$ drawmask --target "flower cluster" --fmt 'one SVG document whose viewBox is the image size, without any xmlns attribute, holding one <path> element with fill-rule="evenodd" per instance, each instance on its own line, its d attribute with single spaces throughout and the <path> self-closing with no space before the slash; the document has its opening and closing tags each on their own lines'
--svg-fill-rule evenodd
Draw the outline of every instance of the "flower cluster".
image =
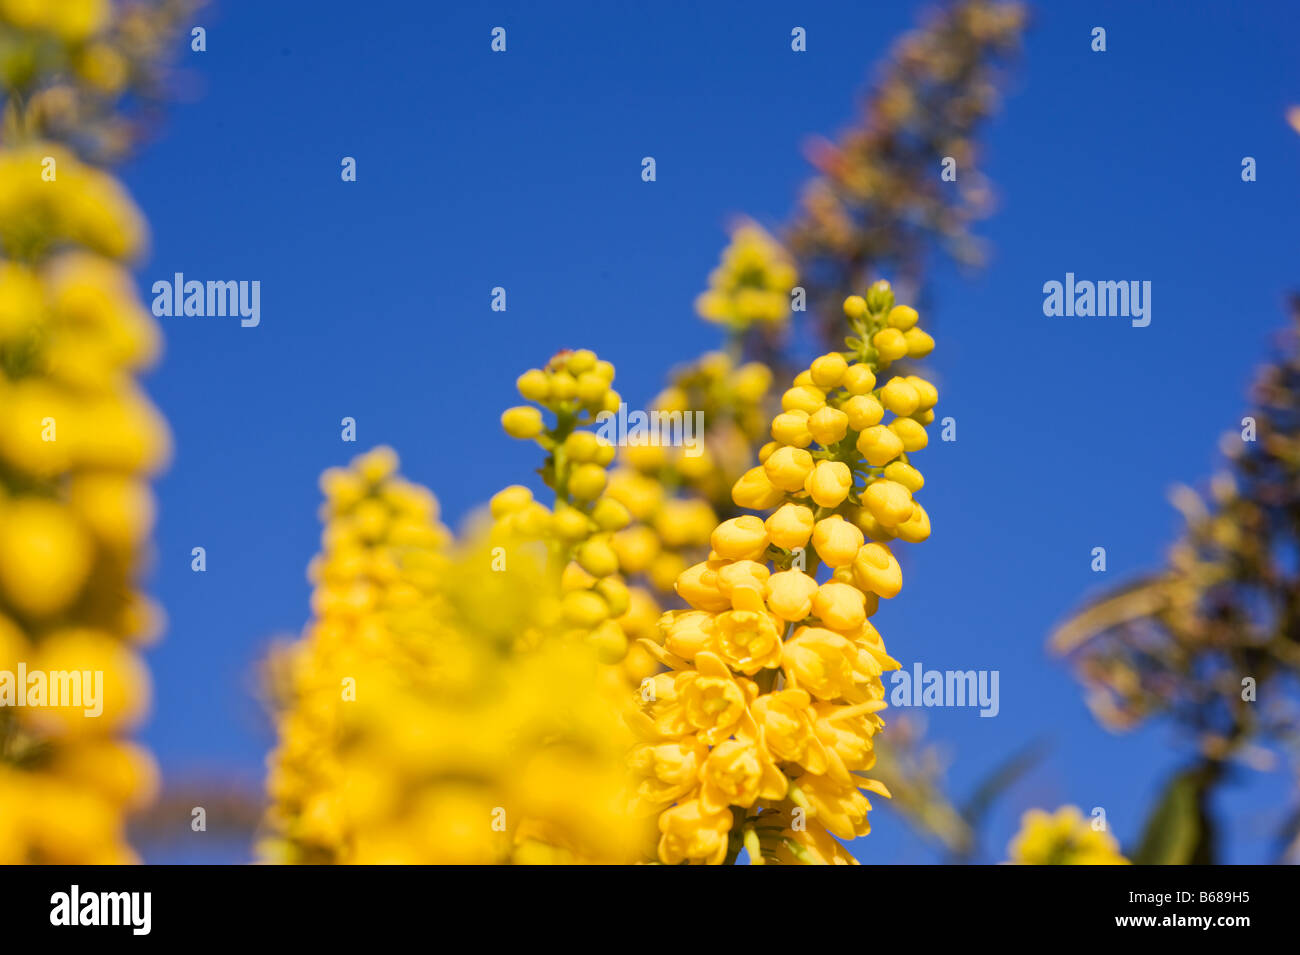
<svg viewBox="0 0 1300 955">
<path fill-rule="evenodd" d="M 272 861 L 362 863 L 612 862 L 628 858 L 619 756 L 626 744 L 617 705 L 602 688 L 608 671 L 584 643 L 565 639 L 564 599 L 545 548 L 532 548 L 532 533 L 507 533 L 499 519 L 488 535 L 477 531 L 456 543 L 438 522 L 437 505 L 429 491 L 396 477 L 397 457 L 382 448 L 325 475 L 323 552 L 311 567 L 315 618 L 301 641 L 276 653 L 269 669 L 280 734 L 269 781 L 272 807 L 262 854 Z M 527 524 L 526 506 L 511 511 L 515 524 Z"/>
<path fill-rule="evenodd" d="M 1095 828 L 1076 806 L 1063 806 L 1053 814 L 1040 809 L 1029 810 L 1023 815 L 1020 830 L 1013 838 L 1008 847 L 1009 863 L 1021 865 L 1125 865 L 1130 863 L 1123 856 L 1113 835 L 1104 828 Z"/>
<path fill-rule="evenodd" d="M 148 754 L 121 738 L 146 710 L 150 687 L 138 648 L 159 631 L 159 614 L 135 586 L 154 520 L 149 480 L 170 454 L 167 427 L 133 379 L 158 356 L 159 334 L 120 261 L 139 252 L 144 232 L 139 215 L 117 182 L 56 145 L 34 142 L 0 150 L 0 672 L 79 673 L 85 693 L 102 678 L 101 712 L 52 698 L 14 708 L 14 685 L 0 686 L 0 862 L 116 863 L 134 858 L 124 839 L 124 813 L 151 800 L 157 776 Z M 57 163 L 57 178 L 44 178 L 47 156 Z"/>
<path fill-rule="evenodd" d="M 796 271 L 784 249 L 762 227 L 747 221 L 736 228 L 718 266 L 710 273 L 708 289 L 696 299 L 696 310 L 703 319 L 723 325 L 733 333 L 742 332 L 754 326 L 776 326 L 788 320 L 791 309 L 791 292 L 796 280 Z"/>
<path fill-rule="evenodd" d="M 859 776 L 874 764 L 873 741 L 885 703 L 881 673 L 898 667 L 869 619 L 881 598 L 893 598 L 902 588 L 901 570 L 889 547 L 889 540 L 923 541 L 929 534 L 929 518 L 913 496 L 924 480 L 908 458 L 927 444 L 925 430 L 937 396 L 932 385 L 914 376 L 881 377 L 894 359 L 927 352 L 934 343 L 917 328 L 915 310 L 894 304 L 892 290 L 883 282 L 843 305 L 855 332 L 847 353 L 831 352 L 815 360 L 786 391 L 759 464 L 744 474 L 732 489 L 735 504 L 769 514 L 766 519 L 750 514 L 728 519 L 713 529 L 709 558 L 680 574 L 675 590 L 693 609 L 666 613 L 660 623 L 662 644 L 642 641 L 669 670 L 643 683 L 641 711 L 633 724 L 641 741 L 631 755 L 638 808 L 659 818 L 659 861 L 722 863 L 746 847 L 752 861 L 849 862 L 851 858 L 837 841 L 867 834 L 869 803 L 861 790 L 885 792 L 878 782 Z"/>
<path fill-rule="evenodd" d="M 757 361 L 737 365 L 726 353 L 712 352 L 676 372 L 670 385 L 652 403 L 653 410 L 666 415 L 695 415 L 704 425 L 691 448 L 648 443 L 624 448 L 619 467 L 611 474 L 608 494 L 626 506 L 636 523 L 614 536 L 614 546 L 625 574 L 643 575 L 653 589 L 670 593 L 677 577 L 688 565 L 688 558 L 707 551 L 710 536 L 718 521 L 717 508 L 730 506 L 731 481 L 753 463 L 753 453 L 767 423 L 762 404 L 771 383 L 771 372 Z"/>
<path fill-rule="evenodd" d="M 534 404 L 509 408 L 502 414 L 502 426 L 511 437 L 535 440 L 548 454 L 539 474 L 556 495 L 553 508 L 537 501 L 525 486 L 508 487 L 493 498 L 492 512 L 505 532 L 547 542 L 553 565 L 563 568 L 561 615 L 572 636 L 581 636 L 611 663 L 624 659 L 629 645 L 624 623 L 635 624 L 638 609 L 621 573 L 613 536 L 628 526 L 632 518 L 627 507 L 608 491 L 608 468 L 618 450 L 589 429 L 601 411 L 616 411 L 622 399 L 611 387 L 615 368 L 586 349 L 560 352 L 542 369 L 530 369 L 516 380 L 519 393 Z M 542 411 L 549 411 L 554 421 L 548 426 Z"/>
<path fill-rule="evenodd" d="M 80 154 L 103 160 L 120 158 L 140 136 L 140 117 L 130 118 L 123 108 L 123 98 L 129 95 L 131 109 L 138 113 L 162 98 L 168 69 L 170 43 L 180 24 L 198 3 L 183 0 L 0 0 L 0 85 L 26 105 L 22 117 L 26 135 L 72 144 Z"/>
</svg>

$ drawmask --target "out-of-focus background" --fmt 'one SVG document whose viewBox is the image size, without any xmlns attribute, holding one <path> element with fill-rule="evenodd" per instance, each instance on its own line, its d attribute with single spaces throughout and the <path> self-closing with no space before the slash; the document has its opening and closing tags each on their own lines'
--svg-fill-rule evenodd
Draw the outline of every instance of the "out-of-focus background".
<svg viewBox="0 0 1300 955">
<path fill-rule="evenodd" d="M 308 617 L 306 564 L 318 547 L 318 474 L 381 442 L 399 449 L 405 473 L 435 489 L 453 525 L 505 483 L 533 483 L 533 455 L 498 426 L 516 375 L 562 347 L 590 347 L 617 364 L 619 389 L 634 408 L 657 393 L 669 368 L 719 341 L 691 308 L 737 214 L 775 227 L 788 218 L 810 169 L 801 149 L 807 138 L 844 129 L 891 41 L 915 24 L 925 4 L 743 3 L 417 5 L 381 0 L 361 6 L 325 0 L 310 7 L 227 2 L 200 11 L 208 49 L 181 58 L 199 85 L 171 109 L 161 137 L 123 171 L 152 228 L 152 253 L 137 274 L 143 291 L 170 277 L 261 281 L 261 326 L 241 329 L 236 319 L 162 318 L 167 354 L 146 384 L 175 432 L 175 461 L 158 486 L 161 517 L 150 587 L 171 618 L 164 641 L 149 654 L 156 699 L 143 735 L 183 802 L 217 806 L 225 789 L 258 793 L 272 732 L 256 695 L 256 667 L 272 638 L 296 633 Z M 1300 140 L 1282 117 L 1300 93 L 1294 48 L 1300 18 L 1292 4 L 1037 3 L 1000 112 L 982 135 L 982 168 L 996 186 L 994 215 L 976 227 L 992 254 L 985 270 L 967 272 L 936 258 L 922 312 L 939 345 L 928 363 L 940 387 L 939 415 L 957 419 L 957 441 L 932 443 L 922 456 L 934 537 L 905 556 L 906 590 L 875 618 L 894 656 L 929 667 L 1000 670 L 1001 712 L 987 720 L 971 709 L 926 710 L 927 736 L 949 751 L 948 789 L 967 796 L 993 765 L 1038 740 L 1047 754 L 997 802 L 982 832 L 984 857 L 997 861 L 1027 806 L 1104 806 L 1112 829 L 1128 845 L 1177 760 L 1174 731 L 1163 725 L 1116 737 L 1095 724 L 1068 669 L 1044 651 L 1046 634 L 1087 596 L 1161 560 L 1182 524 L 1164 498 L 1169 485 L 1210 474 L 1218 435 L 1241 421 L 1249 379 L 1284 321 L 1283 296 L 1298 280 L 1295 236 Z M 1265 860 L 1292 779 L 1281 770 L 1243 774 L 1219 792 L 1225 862 Z M 1042 285 L 1070 272 L 1082 279 L 1151 281 L 1152 322 L 1144 329 L 1117 318 L 1045 318 Z M 865 863 L 920 863 L 943 857 L 885 808 L 853 850 Z M 142 845 L 152 861 L 246 861 L 251 846 L 216 833 Z M 357 420 L 357 445 L 339 440 L 343 416 Z M 506 27 L 508 52 L 492 54 L 490 31 Z M 340 181 L 340 160 L 356 157 L 357 182 Z M 207 573 L 189 569 L 194 546 L 207 548 Z M 1089 570 L 1095 546 L 1107 548 L 1107 573 Z M 507 289 L 508 311 L 490 310 L 492 287 Z M 791 52 L 793 27 L 807 29 L 807 52 Z M 657 182 L 641 181 L 643 156 L 656 158 Z M 1091 51 L 1092 28 L 1106 28 L 1107 52 Z M 1245 156 L 1257 160 L 1258 181 L 1240 178 Z"/>
</svg>

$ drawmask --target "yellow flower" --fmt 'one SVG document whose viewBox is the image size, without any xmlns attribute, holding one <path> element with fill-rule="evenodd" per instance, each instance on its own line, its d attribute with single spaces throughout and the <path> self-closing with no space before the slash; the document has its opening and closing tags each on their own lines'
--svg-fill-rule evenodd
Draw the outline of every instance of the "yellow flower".
<svg viewBox="0 0 1300 955">
<path fill-rule="evenodd" d="M 819 588 L 815 579 L 797 568 L 772 574 L 767 580 L 765 586 L 765 594 L 768 605 L 774 614 L 786 621 L 799 621 L 811 614 L 813 597 Z"/>
<path fill-rule="evenodd" d="M 768 543 L 768 535 L 763 520 L 750 514 L 724 521 L 711 534 L 711 546 L 719 557 L 729 560 L 747 560 L 760 558 L 766 550 Z"/>
<path fill-rule="evenodd" d="M 780 667 L 782 656 L 782 629 L 768 613 L 756 611 L 731 611 L 720 614 L 715 621 L 717 653 L 730 668 L 750 676 L 765 668 Z"/>
<path fill-rule="evenodd" d="M 717 865 L 724 861 L 728 848 L 728 837 L 733 821 L 730 811 L 708 812 L 698 798 L 677 805 L 663 812 L 659 818 L 659 828 L 662 834 L 659 845 L 658 854 L 661 861 L 670 865 L 687 862 Z"/>
<path fill-rule="evenodd" d="M 765 465 L 751 468 L 737 481 L 732 490 L 732 496 L 736 506 L 757 510 L 770 508 L 784 499 L 782 489 L 774 485 L 767 475 Z"/>
<path fill-rule="evenodd" d="M 859 528 L 845 520 L 837 513 L 816 522 L 812 536 L 812 544 L 821 560 L 831 567 L 847 566 L 853 562 L 863 544 L 863 534 Z"/>
<path fill-rule="evenodd" d="M 772 487 L 785 491 L 793 491 L 802 489 L 808 477 L 814 469 L 814 461 L 810 453 L 804 450 L 792 447 L 781 447 L 769 456 L 762 467 Z"/>
<path fill-rule="evenodd" d="M 912 515 L 915 505 L 909 490 L 901 484 L 891 480 L 883 479 L 872 482 L 863 494 L 863 504 L 880 524 L 888 528 L 893 528 L 909 519 Z"/>
<path fill-rule="evenodd" d="M 853 477 L 848 465 L 840 461 L 821 460 L 817 462 L 813 471 L 806 477 L 804 486 L 812 499 L 820 506 L 830 508 L 836 507 L 847 498 L 853 486 Z"/>
<path fill-rule="evenodd" d="M 731 739 L 721 743 L 712 749 L 700 772 L 701 785 L 700 800 L 701 807 L 705 813 L 722 813 L 731 805 L 750 808 L 758 798 L 781 799 L 786 795 L 789 783 L 765 750 L 752 739 Z"/>
<path fill-rule="evenodd" d="M 854 580 L 862 589 L 876 594 L 881 597 L 890 598 L 896 596 L 901 589 L 902 581 L 901 569 L 897 561 L 883 543 L 869 542 L 861 547 L 852 563 Z"/>
<path fill-rule="evenodd" d="M 1009 861 L 1014 864 L 1029 865 L 1122 865 L 1129 864 L 1120 852 L 1118 842 L 1104 827 L 1096 828 L 1075 806 L 1064 806 L 1051 814 L 1039 809 L 1032 809 L 1023 814 L 1020 831 L 1013 837 L 1008 847 Z"/>
<path fill-rule="evenodd" d="M 786 503 L 776 510 L 765 523 L 771 542 L 777 546 L 788 550 L 792 550 L 806 546 L 811 536 L 814 526 L 814 513 L 804 505 Z"/>
</svg>

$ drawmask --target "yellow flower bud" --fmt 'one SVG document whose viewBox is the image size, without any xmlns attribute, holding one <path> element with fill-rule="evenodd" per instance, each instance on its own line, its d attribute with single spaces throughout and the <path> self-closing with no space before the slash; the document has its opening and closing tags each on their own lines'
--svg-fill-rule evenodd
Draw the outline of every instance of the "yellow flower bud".
<svg viewBox="0 0 1300 955">
<path fill-rule="evenodd" d="M 896 305 L 890 311 L 887 319 L 889 326 L 904 332 L 916 325 L 919 318 L 917 311 L 912 307 L 904 305 Z"/>
<path fill-rule="evenodd" d="M 592 538 L 580 544 L 575 553 L 575 559 L 584 570 L 596 577 L 605 577 L 618 571 L 619 565 L 617 556 L 609 541 L 602 538 Z"/>
<path fill-rule="evenodd" d="M 884 413 L 884 409 L 877 399 L 870 395 L 855 395 L 843 403 L 842 410 L 846 415 L 849 427 L 856 431 L 864 431 L 882 420 Z"/>
<path fill-rule="evenodd" d="M 863 503 L 879 523 L 888 528 L 893 528 L 907 520 L 912 516 L 914 505 L 910 491 L 904 486 L 891 480 L 882 479 L 872 482 L 866 489 L 862 497 Z"/>
<path fill-rule="evenodd" d="M 818 389 L 809 385 L 798 385 L 787 390 L 782 397 L 782 407 L 784 411 L 790 411 L 801 410 L 810 415 L 825 405 L 825 394 Z"/>
<path fill-rule="evenodd" d="M 579 510 L 565 505 L 558 504 L 553 518 L 552 525 L 557 535 L 563 539 L 573 541 L 587 537 L 591 530 L 588 516 Z"/>
<path fill-rule="evenodd" d="M 594 500 L 604 491 L 607 480 L 607 473 L 601 466 L 591 463 L 584 463 L 576 466 L 569 475 L 568 488 L 576 499 L 586 501 Z"/>
<path fill-rule="evenodd" d="M 765 464 L 750 469 L 737 481 L 732 490 L 732 499 L 737 506 L 748 509 L 761 510 L 773 507 L 785 498 L 781 489 L 774 486 L 767 476 Z"/>
<path fill-rule="evenodd" d="M 829 581 L 820 587 L 813 601 L 813 614 L 830 628 L 839 631 L 852 631 L 862 627 L 866 621 L 865 596 L 859 589 L 847 583 L 835 581 Z"/>
<path fill-rule="evenodd" d="M 908 356 L 914 358 L 924 358 L 932 352 L 935 344 L 932 337 L 919 328 L 912 328 L 904 333 L 904 337 Z"/>
<path fill-rule="evenodd" d="M 817 522 L 812 533 L 812 543 L 822 561 L 832 568 L 848 565 L 853 562 L 863 544 L 863 533 L 859 528 L 845 520 L 837 513 Z"/>
<path fill-rule="evenodd" d="M 850 395 L 865 395 L 874 389 L 876 382 L 876 376 L 870 367 L 864 363 L 858 363 L 849 367 L 845 373 L 841 383 Z"/>
<path fill-rule="evenodd" d="M 778 414 L 773 420 L 770 433 L 774 439 L 782 444 L 800 448 L 805 448 L 814 440 L 809 428 L 810 416 L 806 411 L 797 410 Z M 823 407 L 822 411 L 829 410 Z"/>
<path fill-rule="evenodd" d="M 45 616 L 62 609 L 75 598 L 82 588 L 90 571 L 93 557 L 93 544 L 79 522 L 68 509 L 52 501 L 23 498 L 20 502 L 7 505 L 0 503 L 0 591 L 15 607 L 30 615 Z"/>
<path fill-rule="evenodd" d="M 853 562 L 855 581 L 862 590 L 869 591 L 885 598 L 893 598 L 901 590 L 902 582 L 901 568 L 887 547 L 883 543 L 871 542 L 863 545 Z"/>
<path fill-rule="evenodd" d="M 903 378 L 894 377 L 882 387 L 880 395 L 880 399 L 885 408 L 899 416 L 907 416 L 916 411 L 919 404 L 919 396 L 913 386 Z"/>
<path fill-rule="evenodd" d="M 654 588 L 665 592 L 673 590 L 679 577 L 687 570 L 687 565 L 685 560 L 681 555 L 670 552 L 659 552 L 651 563 L 646 573 L 647 577 Z"/>
<path fill-rule="evenodd" d="M 597 363 L 597 357 L 594 352 L 587 349 L 579 349 L 570 353 L 566 361 L 566 367 L 569 372 L 576 376 L 593 370 Z"/>
<path fill-rule="evenodd" d="M 533 501 L 532 492 L 526 487 L 519 485 L 511 485 L 502 490 L 492 497 L 490 501 L 490 511 L 493 517 L 498 519 L 507 514 L 520 510 L 526 505 Z"/>
<path fill-rule="evenodd" d="M 731 387 L 737 398 L 746 403 L 756 403 L 762 400 L 771 384 L 772 372 L 760 362 L 750 362 L 737 369 L 730 379 Z"/>
<path fill-rule="evenodd" d="M 550 381 L 550 399 L 560 401 L 566 401 L 574 398 L 577 392 L 577 385 L 575 377 L 564 371 L 552 373 Z"/>
<path fill-rule="evenodd" d="M 540 410 L 531 406 L 517 406 L 508 409 L 501 415 L 501 423 L 506 433 L 513 438 L 522 439 L 534 438 L 542 432 L 544 425 Z"/>
<path fill-rule="evenodd" d="M 758 459 L 760 464 L 764 463 L 771 454 L 781 446 L 781 443 L 776 441 L 770 441 L 761 446 L 758 452 Z"/>
<path fill-rule="evenodd" d="M 806 419 L 806 428 L 812 438 L 825 447 L 831 446 L 844 438 L 849 426 L 849 416 L 843 410 L 825 406 Z M 787 440 L 787 444 L 796 444 Z"/>
<path fill-rule="evenodd" d="M 815 521 L 813 511 L 804 505 L 792 503 L 785 503 L 766 520 L 766 526 L 771 542 L 782 549 L 790 550 L 806 546 L 811 536 Z"/>
<path fill-rule="evenodd" d="M 565 440 L 563 444 L 565 452 L 573 461 L 581 463 L 593 461 L 599 451 L 601 442 L 593 432 L 587 431 L 573 431 Z"/>
<path fill-rule="evenodd" d="M 814 468 L 814 461 L 810 453 L 801 449 L 790 447 L 782 447 L 773 453 L 763 464 L 762 468 L 771 485 L 785 491 L 794 491 L 802 489 L 807 478 Z"/>
<path fill-rule="evenodd" d="M 908 354 L 908 345 L 903 333 L 895 328 L 886 328 L 877 332 L 872 338 L 872 342 L 883 361 L 893 361 L 899 359 Z"/>
<path fill-rule="evenodd" d="M 595 650 L 599 659 L 603 662 L 609 664 L 616 663 L 623 659 L 627 652 L 628 646 L 627 636 L 617 622 L 610 620 L 606 620 L 594 629 L 586 638 L 586 643 Z"/>
<path fill-rule="evenodd" d="M 599 374 L 594 371 L 587 371 L 577 377 L 576 384 L 576 395 L 583 404 L 604 409 L 606 397 L 609 391 L 609 383 Z M 617 408 L 617 402 L 614 407 Z"/>
<path fill-rule="evenodd" d="M 849 466 L 844 462 L 823 460 L 818 462 L 805 481 L 805 488 L 816 503 L 823 507 L 836 507 L 846 499 L 853 486 L 853 478 Z"/>
<path fill-rule="evenodd" d="M 924 426 L 918 422 L 909 418 L 898 418 L 890 423 L 889 428 L 899 439 L 905 451 L 911 453 L 918 451 L 926 447 L 928 443 L 928 435 Z"/>
<path fill-rule="evenodd" d="M 720 557 L 730 560 L 760 559 L 765 552 L 768 542 L 768 535 L 763 522 L 759 517 L 752 515 L 744 515 L 723 522 L 714 529 L 711 536 L 711 546 Z"/>
<path fill-rule="evenodd" d="M 575 562 L 569 562 L 564 568 L 561 575 L 560 584 L 561 592 L 566 594 L 570 592 L 590 590 L 597 582 L 596 578 Z"/>
<path fill-rule="evenodd" d="M 711 612 L 720 612 L 731 608 L 730 598 L 719 590 L 717 572 L 706 563 L 701 562 L 685 570 L 677 577 L 674 588 L 677 594 L 695 609 Z"/>
<path fill-rule="evenodd" d="M 627 462 L 639 471 L 646 473 L 655 471 L 663 467 L 667 462 L 667 452 L 663 446 L 656 444 L 647 444 L 645 445 L 630 445 L 626 447 L 624 452 Z"/>
<path fill-rule="evenodd" d="M 609 617 L 609 608 L 603 597 L 590 590 L 575 590 L 565 595 L 562 604 L 562 612 L 566 621 L 573 626 L 587 628 L 596 626 Z"/>
<path fill-rule="evenodd" d="M 659 539 L 652 529 L 643 525 L 637 525 L 614 534 L 611 541 L 611 545 L 618 556 L 621 569 L 626 573 L 632 574 L 644 571 L 659 553 Z"/>
<path fill-rule="evenodd" d="M 902 485 L 914 494 L 924 486 L 923 474 L 909 464 L 899 461 L 895 461 L 887 466 L 884 470 L 885 477 Z"/>
<path fill-rule="evenodd" d="M 919 543 L 929 538 L 931 531 L 930 521 L 927 513 L 919 503 L 915 503 L 913 511 L 908 520 L 897 526 L 894 530 L 899 539 L 913 543 Z"/>
<path fill-rule="evenodd" d="M 812 600 L 818 588 L 816 580 L 802 571 L 795 569 L 774 573 L 765 583 L 764 589 L 768 606 L 775 615 L 786 621 L 797 621 L 808 617 L 812 610 Z"/>
<path fill-rule="evenodd" d="M 539 403 L 545 402 L 550 395 L 550 381 L 546 373 L 538 369 L 531 369 L 520 375 L 516 382 L 516 386 L 521 396 L 527 400 Z"/>
<path fill-rule="evenodd" d="M 628 526 L 632 520 L 630 512 L 622 503 L 605 495 L 597 500 L 591 512 L 591 517 L 600 529 L 606 531 L 615 531 L 620 530 Z"/>
<path fill-rule="evenodd" d="M 610 609 L 610 615 L 616 617 L 621 616 L 628 611 L 631 601 L 630 592 L 625 583 L 616 577 L 605 575 L 595 586 L 594 590 L 603 597 Z"/>
<path fill-rule="evenodd" d="M 930 382 L 918 376 L 909 376 L 905 379 L 917 391 L 919 402 L 917 411 L 926 411 L 934 407 L 938 400 L 937 388 Z"/>
<path fill-rule="evenodd" d="M 532 538 L 541 538 L 549 535 L 552 524 L 552 513 L 547 507 L 536 501 L 532 501 L 516 512 L 510 518 L 516 530 L 522 535 Z"/>
<path fill-rule="evenodd" d="M 879 467 L 888 463 L 904 451 L 903 442 L 896 433 L 881 425 L 875 425 L 865 430 L 860 434 L 856 444 L 858 450 L 872 466 Z"/>
<path fill-rule="evenodd" d="M 844 301 L 843 306 L 843 310 L 846 316 L 851 319 L 859 319 L 865 316 L 868 310 L 866 301 L 862 296 L 856 295 L 849 295 Z"/>
<path fill-rule="evenodd" d="M 622 402 L 621 395 L 613 389 L 609 389 L 605 394 L 602 410 L 612 414 L 618 412 Z"/>
<path fill-rule="evenodd" d="M 836 387 L 840 384 L 848 368 L 847 360 L 839 352 L 832 352 L 821 356 L 813 361 L 808 372 L 814 384 L 821 388 L 828 389 Z"/>
</svg>

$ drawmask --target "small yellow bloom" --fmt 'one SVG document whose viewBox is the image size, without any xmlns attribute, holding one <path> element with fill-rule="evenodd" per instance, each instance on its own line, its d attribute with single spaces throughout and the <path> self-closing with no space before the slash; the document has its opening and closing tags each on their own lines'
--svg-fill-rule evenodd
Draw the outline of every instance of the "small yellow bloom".
<svg viewBox="0 0 1300 955">
<path fill-rule="evenodd" d="M 884 466 L 904 451 L 904 444 L 899 435 L 889 428 L 881 425 L 875 425 L 863 431 L 859 436 L 856 446 L 870 465 L 877 467 Z"/>
<path fill-rule="evenodd" d="M 807 475 L 804 486 L 812 499 L 821 507 L 836 507 L 847 498 L 853 486 L 853 477 L 848 465 L 840 461 L 821 460 L 817 462 L 812 472 Z"/>
<path fill-rule="evenodd" d="M 890 598 L 896 596 L 901 589 L 902 581 L 901 569 L 897 561 L 883 543 L 871 542 L 863 545 L 853 562 L 854 579 L 861 589 L 874 593 L 881 597 Z"/>
<path fill-rule="evenodd" d="M 810 539 L 815 524 L 813 511 L 804 505 L 788 502 L 777 509 L 766 521 L 766 526 L 771 542 L 778 547 L 788 550 L 805 547 Z"/>
<path fill-rule="evenodd" d="M 814 468 L 814 460 L 809 452 L 795 447 L 782 447 L 773 453 L 762 466 L 765 475 L 772 486 L 785 491 L 794 491 L 803 489 L 806 480 Z"/>
<path fill-rule="evenodd" d="M 840 567 L 852 564 L 857 556 L 863 544 L 863 532 L 838 514 L 833 514 L 816 523 L 812 537 L 812 543 L 822 561 L 831 567 Z"/>
<path fill-rule="evenodd" d="M 765 594 L 768 606 L 774 614 L 786 621 L 798 621 L 810 616 L 812 609 L 812 600 L 818 588 L 817 580 L 800 570 L 792 569 L 772 574 L 765 583 Z"/>
</svg>

